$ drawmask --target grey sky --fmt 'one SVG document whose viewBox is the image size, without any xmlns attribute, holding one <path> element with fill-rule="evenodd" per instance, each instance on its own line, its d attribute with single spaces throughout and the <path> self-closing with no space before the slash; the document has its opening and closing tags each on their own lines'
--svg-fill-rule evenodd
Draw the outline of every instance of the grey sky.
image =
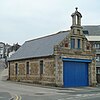
<svg viewBox="0 0 100 100">
<path fill-rule="evenodd" d="M 71 23 L 71 16 L 70 16 L 75 10 L 76 5 L 79 9 L 78 9 L 82 14 L 82 24 L 85 25 L 99 25 L 100 23 L 100 18 L 99 20 L 100 12 L 100 1 L 98 0 L 0 0 L 0 42 L 11 43 L 9 44 L 17 43 L 22 44 L 27 40 L 33 39 L 39 37 L 54 33 L 56 32 L 70 29 Z"/>
</svg>

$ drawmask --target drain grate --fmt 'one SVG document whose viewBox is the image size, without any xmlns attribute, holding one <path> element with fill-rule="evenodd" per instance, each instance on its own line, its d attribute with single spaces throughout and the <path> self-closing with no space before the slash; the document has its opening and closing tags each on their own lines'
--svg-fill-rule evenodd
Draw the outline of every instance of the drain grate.
<svg viewBox="0 0 100 100">
<path fill-rule="evenodd" d="M 76 92 L 71 90 L 69 91 L 57 91 L 57 93 L 69 93 Z"/>
<path fill-rule="evenodd" d="M 66 91 L 59 91 L 56 93 L 69 93 Z"/>
<path fill-rule="evenodd" d="M 44 93 L 35 93 L 35 95 L 44 95 Z"/>
</svg>

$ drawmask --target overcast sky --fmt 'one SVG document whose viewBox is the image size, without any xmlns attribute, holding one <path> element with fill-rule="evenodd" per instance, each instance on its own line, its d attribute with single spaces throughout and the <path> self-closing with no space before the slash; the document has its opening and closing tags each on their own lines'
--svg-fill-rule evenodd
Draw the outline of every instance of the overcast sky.
<svg viewBox="0 0 100 100">
<path fill-rule="evenodd" d="M 0 0 L 0 42 L 8 43 L 11 44 L 16 43 L 23 44 L 25 41 L 50 34 L 56 33 L 56 32 L 65 30 L 69 30 L 71 25 L 71 14 L 75 11 L 75 7 L 78 7 L 78 11 L 81 12 L 82 16 L 82 25 L 100 25 L 100 0 Z"/>
</svg>

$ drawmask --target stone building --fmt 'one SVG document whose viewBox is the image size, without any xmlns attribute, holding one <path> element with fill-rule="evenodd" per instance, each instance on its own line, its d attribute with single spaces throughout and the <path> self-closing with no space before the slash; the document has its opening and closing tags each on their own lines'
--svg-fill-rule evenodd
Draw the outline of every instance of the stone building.
<svg viewBox="0 0 100 100">
<path fill-rule="evenodd" d="M 90 42 L 94 49 L 96 53 L 96 59 L 95 57 L 96 61 L 96 78 L 97 76 L 96 80 L 97 78 L 97 83 L 100 83 L 100 36 L 87 36 L 87 38 Z"/>
<path fill-rule="evenodd" d="M 18 50 L 18 51 L 11 56 L 8 61 L 9 69 L 9 79 L 13 81 L 31 82 L 33 83 L 58 86 L 65 87 L 69 87 L 88 86 L 92 86 L 96 85 L 96 79 L 95 54 L 93 50 L 91 45 L 83 33 L 82 27 L 81 24 L 81 20 L 82 16 L 80 12 L 79 13 L 77 7 L 76 10 L 71 16 L 72 16 L 72 23 L 71 30 L 67 31 L 62 31 L 55 34 L 28 41 L 25 42 Z"/>
<path fill-rule="evenodd" d="M 0 59 L 5 59 L 6 58 L 11 56 L 9 55 L 11 55 L 17 51 L 20 47 L 21 46 L 17 43 L 12 45 L 7 44 L 9 43 L 6 44 L 2 42 L 0 42 Z"/>
<path fill-rule="evenodd" d="M 7 57 L 9 57 L 17 51 L 21 46 L 21 44 L 20 46 L 17 42 L 16 44 L 14 44 L 7 49 Z"/>
<path fill-rule="evenodd" d="M 0 59 L 4 58 L 5 56 L 5 44 L 2 42 L 0 42 Z"/>
<path fill-rule="evenodd" d="M 100 83 L 100 25 L 89 25 L 87 26 L 83 26 L 83 29 L 85 33 L 86 37 L 93 47 L 96 53 L 96 59 L 95 57 L 96 61 L 96 73 L 97 79 L 97 83 Z"/>
</svg>

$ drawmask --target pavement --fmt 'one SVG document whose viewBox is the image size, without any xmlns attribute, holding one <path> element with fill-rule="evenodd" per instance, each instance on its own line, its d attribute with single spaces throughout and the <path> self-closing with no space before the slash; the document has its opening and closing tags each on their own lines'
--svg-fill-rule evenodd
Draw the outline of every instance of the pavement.
<svg viewBox="0 0 100 100">
<path fill-rule="evenodd" d="M 4 69 L 6 68 L 2 67 L 0 69 L 0 80 L 7 80 L 8 78 L 8 68 Z"/>
<path fill-rule="evenodd" d="M 12 100 L 13 100 L 12 96 L 13 98 L 14 96 L 15 100 L 100 100 L 100 85 L 99 85 L 95 87 L 85 87 L 69 88 L 56 87 L 50 86 L 46 86 L 38 84 L 27 83 L 19 82 L 9 81 L 4 80 L 0 81 L 0 100 L 10 100 L 12 97 Z M 7 76 L 8 69 L 0 68 L 0 75 L 1 79 L 5 77 L 3 76 Z M 9 98 L 10 98 L 10 99 L 6 99 Z"/>
<path fill-rule="evenodd" d="M 10 83 L 19 84 L 19 85 L 32 86 L 38 88 L 43 88 L 52 89 L 56 90 L 57 93 L 72 93 L 72 94 L 76 92 L 79 93 L 86 92 L 84 93 L 93 92 L 100 92 L 100 86 L 92 87 L 83 87 L 69 88 L 55 87 L 51 86 L 47 86 L 39 84 L 35 84 L 22 82 L 8 81 L 6 82 Z"/>
</svg>

